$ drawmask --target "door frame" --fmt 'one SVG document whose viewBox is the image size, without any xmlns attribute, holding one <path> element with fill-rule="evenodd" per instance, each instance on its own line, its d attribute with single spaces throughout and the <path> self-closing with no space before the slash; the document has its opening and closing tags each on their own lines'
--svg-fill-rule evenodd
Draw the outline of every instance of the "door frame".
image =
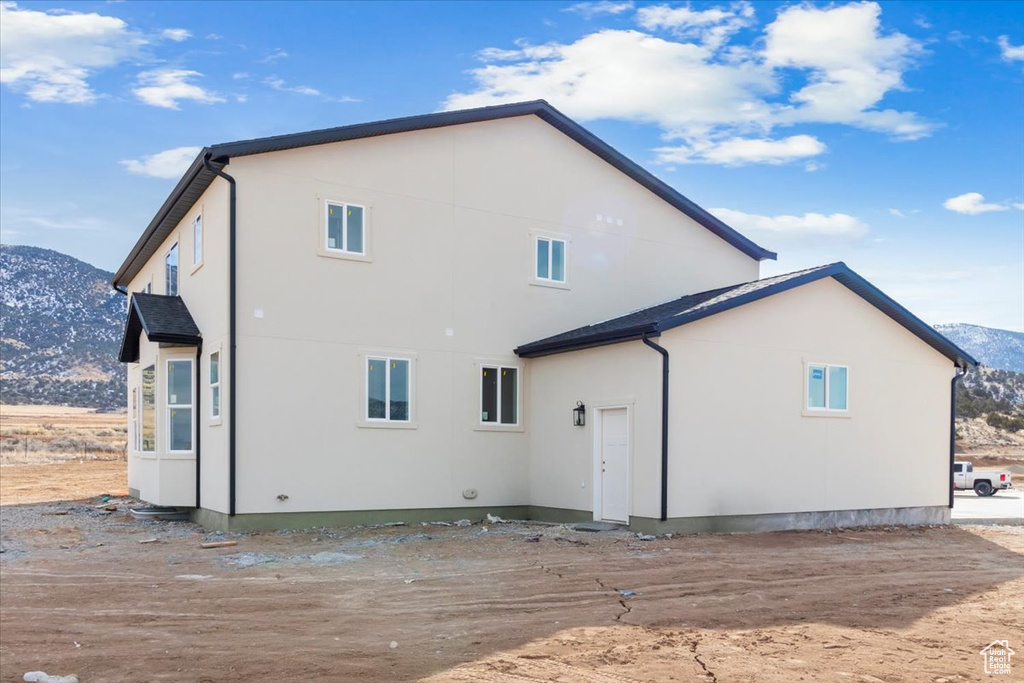
<svg viewBox="0 0 1024 683">
<path fill-rule="evenodd" d="M 627 519 L 625 523 L 629 523 L 633 507 L 632 472 L 633 448 L 632 444 L 633 426 L 633 407 L 631 402 L 624 402 L 594 406 L 594 418 L 592 452 L 593 468 L 592 480 L 593 502 L 593 520 L 598 521 L 605 521 L 603 517 L 603 474 L 601 464 L 601 457 L 603 445 L 603 438 L 604 416 L 607 411 L 623 409 L 626 411 L 626 440 L 627 444 L 626 463 Z"/>
</svg>

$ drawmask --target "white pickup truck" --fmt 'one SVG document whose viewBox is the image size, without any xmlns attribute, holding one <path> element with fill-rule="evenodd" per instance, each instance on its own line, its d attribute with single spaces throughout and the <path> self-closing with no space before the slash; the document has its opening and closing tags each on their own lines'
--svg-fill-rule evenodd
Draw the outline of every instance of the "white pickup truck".
<svg viewBox="0 0 1024 683">
<path fill-rule="evenodd" d="M 993 496 L 998 490 L 1013 489 L 1011 473 L 1007 471 L 987 470 L 974 471 L 973 464 L 968 462 L 956 461 L 953 468 L 953 490 L 973 490 L 979 496 Z"/>
</svg>

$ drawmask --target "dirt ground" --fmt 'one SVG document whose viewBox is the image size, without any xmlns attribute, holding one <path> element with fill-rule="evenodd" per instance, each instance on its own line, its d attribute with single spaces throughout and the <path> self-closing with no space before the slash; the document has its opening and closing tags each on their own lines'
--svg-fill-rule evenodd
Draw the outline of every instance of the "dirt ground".
<svg viewBox="0 0 1024 683">
<path fill-rule="evenodd" d="M 20 681 L 23 672 L 78 673 L 83 683 L 157 681 L 206 683 L 236 681 L 444 681 L 606 683 L 645 681 L 842 681 L 865 682 L 984 680 L 980 650 L 998 638 L 1020 651 L 1024 629 L 1024 536 L 1020 527 L 921 528 L 640 539 L 626 532 L 583 533 L 562 527 L 530 523 L 220 534 L 186 523 L 138 522 L 124 513 L 130 500 L 105 513 L 93 501 L 0 507 L 0 681 Z M 200 541 L 237 540 L 234 547 L 201 550 Z"/>
</svg>

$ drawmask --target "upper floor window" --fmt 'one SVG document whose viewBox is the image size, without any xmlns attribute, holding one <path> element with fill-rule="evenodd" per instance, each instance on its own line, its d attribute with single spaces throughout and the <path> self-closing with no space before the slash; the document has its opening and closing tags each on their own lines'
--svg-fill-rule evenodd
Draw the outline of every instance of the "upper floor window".
<svg viewBox="0 0 1024 683">
<path fill-rule="evenodd" d="M 325 245 L 327 250 L 331 251 L 362 255 L 366 253 L 365 248 L 365 208 L 359 205 L 330 201 L 326 201 Z"/>
<path fill-rule="evenodd" d="M 366 412 L 366 421 L 410 422 L 411 379 L 410 366 L 410 359 L 382 357 L 366 357 L 366 395 L 367 399 Z"/>
<path fill-rule="evenodd" d="M 193 237 L 193 260 L 192 264 L 194 267 L 202 264 L 203 260 L 203 218 L 201 213 L 194 218 L 192 223 Z"/>
<path fill-rule="evenodd" d="M 808 410 L 846 411 L 848 407 L 848 366 L 819 363 L 808 363 L 806 367 L 807 397 L 807 406 Z"/>
<path fill-rule="evenodd" d="M 566 240 L 544 237 L 536 237 L 536 264 L 535 275 L 537 280 L 549 282 L 566 283 Z"/>
<path fill-rule="evenodd" d="M 165 257 L 165 279 L 166 277 L 165 290 L 167 296 L 176 296 L 178 293 L 178 274 L 179 270 L 178 251 L 178 244 L 175 243 Z"/>
</svg>

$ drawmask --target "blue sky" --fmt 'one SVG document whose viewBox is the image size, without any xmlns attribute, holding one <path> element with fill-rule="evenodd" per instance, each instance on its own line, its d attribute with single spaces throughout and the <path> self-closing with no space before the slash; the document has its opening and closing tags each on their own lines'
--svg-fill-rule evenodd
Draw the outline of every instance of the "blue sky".
<svg viewBox="0 0 1024 683">
<path fill-rule="evenodd" d="M 841 259 L 930 323 L 963 322 L 1024 331 L 1024 2 L 771 3 L 637 3 L 615 0 L 599 2 L 435 3 L 2 2 L 0 29 L 0 235 L 4 243 L 36 245 L 60 250 L 107 269 L 115 270 L 201 145 L 499 102 L 544 98 L 761 245 L 779 252 L 779 261 L 763 263 L 764 276 Z"/>
</svg>

